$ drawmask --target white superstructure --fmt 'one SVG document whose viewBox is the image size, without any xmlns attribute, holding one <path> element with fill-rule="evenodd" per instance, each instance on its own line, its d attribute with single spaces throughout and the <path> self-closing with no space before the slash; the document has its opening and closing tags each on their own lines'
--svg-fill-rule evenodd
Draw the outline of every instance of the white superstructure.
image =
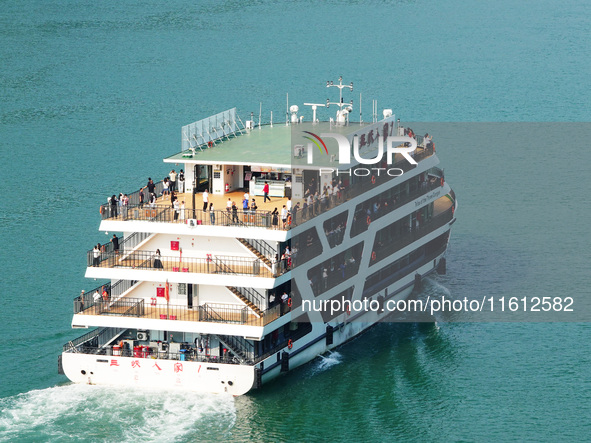
<svg viewBox="0 0 591 443">
<path fill-rule="evenodd" d="M 171 204 L 171 195 L 162 195 L 163 183 L 159 181 L 129 195 L 127 204 L 113 201 L 101 206 L 101 231 L 123 234 L 89 252 L 86 277 L 105 282 L 74 299 L 73 328 L 96 328 L 64 346 L 58 365 L 71 381 L 80 383 L 180 388 L 196 391 L 243 394 L 341 344 L 387 316 L 386 302 L 406 298 L 423 276 L 446 265 L 443 260 L 456 207 L 455 196 L 445 180 L 430 137 L 417 137 L 399 124 L 391 110 L 384 110 L 384 120 L 369 123 L 349 122 L 353 103 L 343 103 L 341 86 L 339 103 L 337 117 L 327 122 L 316 122 L 319 105 L 313 104 L 314 118 L 306 124 L 294 104 L 289 108 L 291 125 L 255 125 L 253 118 L 242 121 L 233 109 L 182 127 L 182 151 L 164 160 L 175 172 L 178 203 Z M 413 163 L 397 152 L 388 165 L 385 150 L 375 164 L 340 164 L 337 141 L 341 135 L 364 159 L 374 158 L 390 137 L 410 136 Z M 338 312 L 318 308 L 326 300 L 344 301 Z M 365 301 L 375 302 L 379 310 L 356 309 Z M 248 207 L 242 207 L 247 193 Z"/>
</svg>

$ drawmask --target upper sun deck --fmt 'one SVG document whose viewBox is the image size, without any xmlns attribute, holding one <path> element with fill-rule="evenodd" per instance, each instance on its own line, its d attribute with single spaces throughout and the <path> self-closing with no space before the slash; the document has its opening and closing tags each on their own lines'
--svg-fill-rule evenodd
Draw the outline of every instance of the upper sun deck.
<svg viewBox="0 0 591 443">
<path fill-rule="evenodd" d="M 214 124 L 210 122 L 215 116 L 183 127 L 183 136 L 182 151 L 164 159 L 166 163 L 177 163 L 208 165 L 226 164 L 256 166 L 289 170 L 294 167 L 308 169 L 333 168 L 337 163 L 339 150 L 337 140 L 330 136 L 322 137 L 321 134 L 336 134 L 344 136 L 351 144 L 355 135 L 359 137 L 359 151 L 368 155 L 377 150 L 379 139 L 385 140 L 385 136 L 398 136 L 399 127 L 392 116 L 380 121 L 372 123 L 347 122 L 346 124 L 338 124 L 334 122 L 304 122 L 289 124 L 262 125 L 242 129 L 236 124 L 236 129 L 218 138 L 210 135 L 216 132 Z M 306 150 L 309 145 L 318 151 L 310 163 Z M 206 135 L 203 128 L 196 128 L 207 124 L 211 125 Z"/>
</svg>

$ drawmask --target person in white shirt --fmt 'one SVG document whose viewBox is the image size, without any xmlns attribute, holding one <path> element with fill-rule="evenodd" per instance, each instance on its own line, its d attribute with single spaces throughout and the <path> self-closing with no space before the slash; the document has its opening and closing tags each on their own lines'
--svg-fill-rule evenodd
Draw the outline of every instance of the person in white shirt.
<svg viewBox="0 0 591 443">
<path fill-rule="evenodd" d="M 209 195 L 207 190 L 205 190 L 202 195 L 203 201 L 203 210 L 204 212 L 207 211 L 208 207 L 208 197 Z"/>
<path fill-rule="evenodd" d="M 180 207 L 178 200 L 177 198 L 173 203 L 174 217 L 174 221 L 177 221 L 179 217 Z"/>
<path fill-rule="evenodd" d="M 174 169 L 173 168 L 169 174 L 170 180 L 170 191 L 173 192 L 177 190 L 176 187 L 177 174 L 176 173 Z"/>
</svg>

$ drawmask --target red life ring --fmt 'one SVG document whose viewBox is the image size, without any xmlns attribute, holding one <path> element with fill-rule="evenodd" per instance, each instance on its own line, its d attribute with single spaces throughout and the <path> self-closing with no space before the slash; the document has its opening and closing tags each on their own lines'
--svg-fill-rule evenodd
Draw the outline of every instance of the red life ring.
<svg viewBox="0 0 591 443">
<path fill-rule="evenodd" d="M 374 184 L 375 184 L 376 180 L 375 176 L 372 176 L 371 179 L 371 183 Z"/>
<path fill-rule="evenodd" d="M 369 215 L 368 215 L 366 219 L 366 222 L 368 226 L 371 224 L 371 219 Z"/>
<path fill-rule="evenodd" d="M 288 349 L 292 349 L 293 345 L 293 342 L 290 338 L 288 341 Z"/>
<path fill-rule="evenodd" d="M 451 209 L 452 215 L 453 217 L 455 210 L 455 205 L 452 205 Z"/>
<path fill-rule="evenodd" d="M 288 308 L 289 306 L 291 309 L 292 305 L 292 299 L 290 296 L 287 301 Z"/>
<path fill-rule="evenodd" d="M 211 141 L 208 142 L 208 147 L 211 148 L 213 147 L 213 142 Z"/>
<path fill-rule="evenodd" d="M 375 251 L 372 251 L 371 257 L 372 261 L 375 261 L 376 259 L 376 255 Z"/>
<path fill-rule="evenodd" d="M 100 214 L 102 215 L 104 211 L 104 207 L 102 204 L 99 209 Z"/>
<path fill-rule="evenodd" d="M 351 312 L 350 305 L 348 305 L 346 311 L 348 315 L 351 315 Z"/>
<path fill-rule="evenodd" d="M 445 178 L 441 177 L 441 182 L 440 180 L 441 186 L 444 186 L 444 179 Z"/>
</svg>

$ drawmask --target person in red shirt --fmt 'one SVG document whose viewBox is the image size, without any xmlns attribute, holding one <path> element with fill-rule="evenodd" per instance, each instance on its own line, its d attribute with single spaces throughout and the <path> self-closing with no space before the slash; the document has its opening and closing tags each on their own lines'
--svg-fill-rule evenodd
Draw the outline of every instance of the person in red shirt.
<svg viewBox="0 0 591 443">
<path fill-rule="evenodd" d="M 264 197 L 264 203 L 266 203 L 267 198 L 270 202 L 271 200 L 268 195 L 269 193 L 269 186 L 268 182 L 265 182 L 263 189 Z"/>
</svg>

